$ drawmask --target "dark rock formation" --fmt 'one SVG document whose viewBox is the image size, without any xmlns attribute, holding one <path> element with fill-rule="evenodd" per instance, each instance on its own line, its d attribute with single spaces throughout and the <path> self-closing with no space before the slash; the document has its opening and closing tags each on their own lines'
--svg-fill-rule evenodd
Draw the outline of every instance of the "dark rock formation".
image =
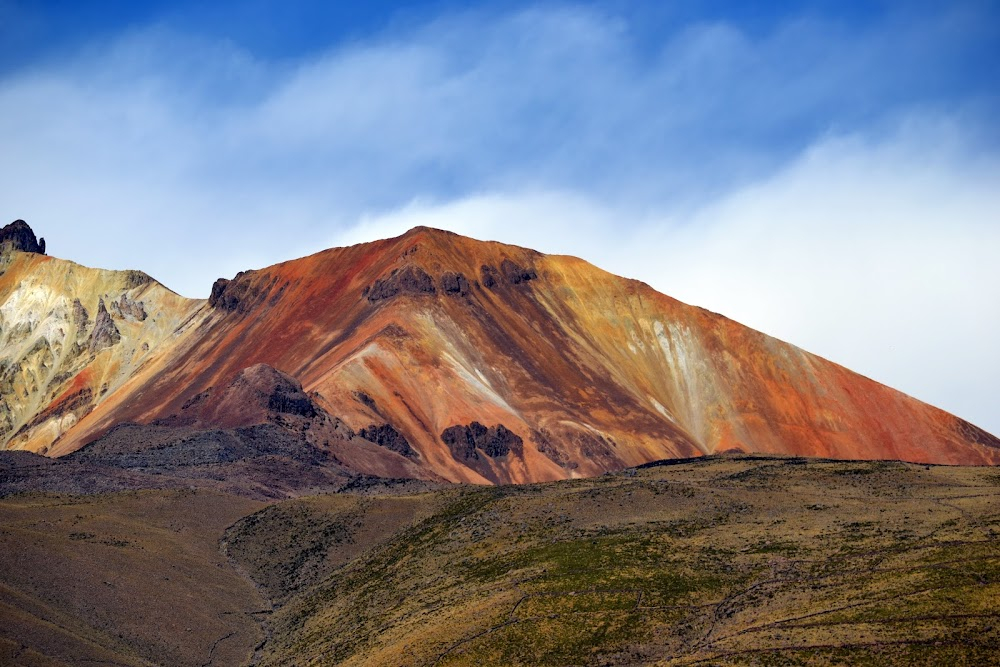
<svg viewBox="0 0 1000 667">
<path fill-rule="evenodd" d="M 36 239 L 34 232 L 25 221 L 18 219 L 11 223 L 0 229 L 0 248 L 5 246 L 17 251 L 45 254 L 45 243 L 44 239 Z"/>
<path fill-rule="evenodd" d="M 373 424 L 359 431 L 357 435 L 362 438 L 379 445 L 389 450 L 410 458 L 416 457 L 416 452 L 412 448 L 406 438 L 390 424 Z"/>
<path fill-rule="evenodd" d="M 442 440 L 449 448 L 456 459 L 462 461 L 475 460 L 479 459 L 478 450 L 482 452 L 491 458 L 497 458 L 505 456 L 513 450 L 519 451 L 523 446 L 523 440 L 502 424 L 498 424 L 489 428 L 475 421 L 467 426 L 457 425 L 448 428 L 441 435 Z"/>
<path fill-rule="evenodd" d="M 123 293 L 118 301 L 112 303 L 112 308 L 120 317 L 131 319 L 135 321 L 145 321 L 147 314 L 144 309 L 144 303 L 135 301 L 130 299 Z"/>
<path fill-rule="evenodd" d="M 262 276 L 253 271 L 244 271 L 239 273 L 231 280 L 220 278 L 213 285 L 209 300 L 209 305 L 222 311 L 248 313 L 257 305 L 263 302 L 272 289 L 279 282 L 277 276 L 272 277 L 269 282 L 266 275 Z"/>
<path fill-rule="evenodd" d="M 378 279 L 367 291 L 367 299 L 373 303 L 381 300 L 388 299 L 400 294 L 406 294 L 419 295 L 436 293 L 432 278 L 420 268 L 412 265 L 399 269 L 394 269 L 388 277 Z"/>
<path fill-rule="evenodd" d="M 224 310 L 231 310 L 235 308 L 227 308 L 223 303 L 223 298 L 227 288 L 231 281 L 224 278 L 220 278 L 215 281 L 212 287 L 209 299 L 209 305 L 215 308 L 220 308 Z"/>
<path fill-rule="evenodd" d="M 77 325 L 78 335 L 84 332 L 89 323 L 89 316 L 88 312 L 82 304 L 79 299 L 74 299 L 73 308 L 73 322 Z"/>
<path fill-rule="evenodd" d="M 94 328 L 91 334 L 89 349 L 90 353 L 94 354 L 101 350 L 112 346 L 116 344 L 120 341 L 120 333 L 105 306 L 102 297 L 99 301 L 98 311 L 95 320 Z"/>
<path fill-rule="evenodd" d="M 488 430 L 484 438 L 483 442 L 480 446 L 486 454 L 492 458 L 495 458 L 507 455 L 511 450 L 515 450 L 521 448 L 523 444 L 522 438 L 518 436 L 501 424 L 498 424 Z"/>
<path fill-rule="evenodd" d="M 500 274 L 496 267 L 489 265 L 482 265 L 480 270 L 481 278 L 481 282 L 483 286 L 489 289 L 494 289 L 499 282 L 500 278 Z"/>
<path fill-rule="evenodd" d="M 125 270 L 126 288 L 130 289 L 154 282 L 155 282 L 153 278 L 144 272 L 135 270 Z"/>
<path fill-rule="evenodd" d="M 509 259 L 504 259 L 500 268 L 501 272 L 504 277 L 510 284 L 515 285 L 532 280 L 537 278 L 537 273 L 532 269 L 526 269 L 517 264 Z"/>
<path fill-rule="evenodd" d="M 462 273 L 454 272 L 445 272 L 441 278 L 441 291 L 447 294 L 465 296 L 469 291 L 470 287 L 468 281 Z"/>
<path fill-rule="evenodd" d="M 472 460 L 478 460 L 479 456 L 476 450 L 475 443 L 467 426 L 455 425 L 444 430 L 441 435 L 442 440 L 449 448 L 453 456 L 456 460 L 464 462 Z"/>
</svg>

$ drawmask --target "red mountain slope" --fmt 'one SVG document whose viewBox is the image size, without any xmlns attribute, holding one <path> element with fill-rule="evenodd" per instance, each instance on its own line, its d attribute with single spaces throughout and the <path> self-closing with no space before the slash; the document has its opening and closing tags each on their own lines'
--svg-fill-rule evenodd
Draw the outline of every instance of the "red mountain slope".
<svg viewBox="0 0 1000 667">
<path fill-rule="evenodd" d="M 1000 462 L 1000 441 L 971 424 L 806 352 L 710 312 L 678 302 L 638 282 L 613 276 L 583 261 L 417 227 L 399 238 L 332 250 L 217 282 L 209 302 L 190 302 L 187 327 L 159 343 L 149 360 L 53 443 L 49 454 L 69 454 L 122 421 L 168 420 L 199 394 L 230 385 L 242 370 L 262 362 L 297 379 L 315 403 L 372 442 L 412 450 L 408 457 L 419 474 L 459 481 L 526 482 L 596 474 L 657 459 L 739 449 L 745 451 L 863 459 L 898 459 L 938 463 L 993 464 Z"/>
</svg>

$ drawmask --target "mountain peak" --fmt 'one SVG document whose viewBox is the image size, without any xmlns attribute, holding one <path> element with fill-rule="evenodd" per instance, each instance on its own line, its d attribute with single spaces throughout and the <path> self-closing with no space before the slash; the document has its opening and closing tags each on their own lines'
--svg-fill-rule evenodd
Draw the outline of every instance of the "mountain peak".
<svg viewBox="0 0 1000 667">
<path fill-rule="evenodd" d="M 0 229 L 0 247 L 8 246 L 14 250 L 41 254 L 45 254 L 45 242 L 43 237 L 37 239 L 32 229 L 24 220 L 18 219 L 11 223 Z"/>
</svg>

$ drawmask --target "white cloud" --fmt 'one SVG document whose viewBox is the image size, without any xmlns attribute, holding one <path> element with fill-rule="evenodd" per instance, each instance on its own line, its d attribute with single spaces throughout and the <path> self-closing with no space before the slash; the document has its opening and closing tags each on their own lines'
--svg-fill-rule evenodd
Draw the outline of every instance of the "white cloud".
<svg viewBox="0 0 1000 667">
<path fill-rule="evenodd" d="M 721 22 L 666 26 L 652 45 L 637 46 L 636 26 L 590 9 L 566 6 L 528 12 L 462 15 L 347 44 L 296 61 L 266 62 L 228 44 L 195 39 L 162 26 L 91 44 L 71 62 L 52 61 L 0 77 L 0 197 L 8 217 L 27 218 L 55 255 L 107 268 L 142 268 L 183 294 L 206 296 L 214 279 L 347 242 L 389 235 L 419 223 L 588 259 L 614 272 L 643 279 L 669 294 L 734 317 L 1000 431 L 995 412 L 998 324 L 998 172 L 993 144 L 975 145 L 994 130 L 996 100 L 961 82 L 963 43 L 995 44 L 973 11 L 913 22 L 895 20 L 860 31 L 816 21 L 791 20 L 755 35 Z"/>
</svg>

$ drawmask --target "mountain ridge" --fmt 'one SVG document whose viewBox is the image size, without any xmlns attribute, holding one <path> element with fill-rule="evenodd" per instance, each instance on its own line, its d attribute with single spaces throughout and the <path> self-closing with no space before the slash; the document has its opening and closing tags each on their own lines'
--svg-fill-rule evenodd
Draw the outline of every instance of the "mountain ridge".
<svg viewBox="0 0 1000 667">
<path fill-rule="evenodd" d="M 124 422 L 149 423 L 170 418 L 195 396 L 230 382 L 243 370 L 262 363 L 292 377 L 326 413 L 344 421 L 353 432 L 405 444 L 425 478 L 494 483 L 539 481 L 597 474 L 664 458 L 692 456 L 729 450 L 842 458 L 883 458 L 935 463 L 1000 464 L 1000 441 L 976 426 L 799 348 L 743 326 L 725 316 L 678 301 L 639 281 L 615 276 L 576 257 L 553 255 L 419 226 L 398 237 L 327 250 L 216 281 L 209 300 L 172 298 L 151 288 L 124 290 L 112 323 L 123 322 L 126 346 L 142 333 L 127 307 L 145 293 L 162 320 L 171 320 L 170 333 L 156 337 L 141 364 L 123 363 L 113 389 L 72 413 L 67 429 L 52 429 L 54 414 L 16 437 L 15 446 L 58 456 L 73 452 Z M 477 444 L 473 424 L 506 436 L 484 449 Z M 0 275 L 0 308 L 11 299 Z M 97 354 L 113 357 L 124 349 L 113 345 Z"/>
</svg>

